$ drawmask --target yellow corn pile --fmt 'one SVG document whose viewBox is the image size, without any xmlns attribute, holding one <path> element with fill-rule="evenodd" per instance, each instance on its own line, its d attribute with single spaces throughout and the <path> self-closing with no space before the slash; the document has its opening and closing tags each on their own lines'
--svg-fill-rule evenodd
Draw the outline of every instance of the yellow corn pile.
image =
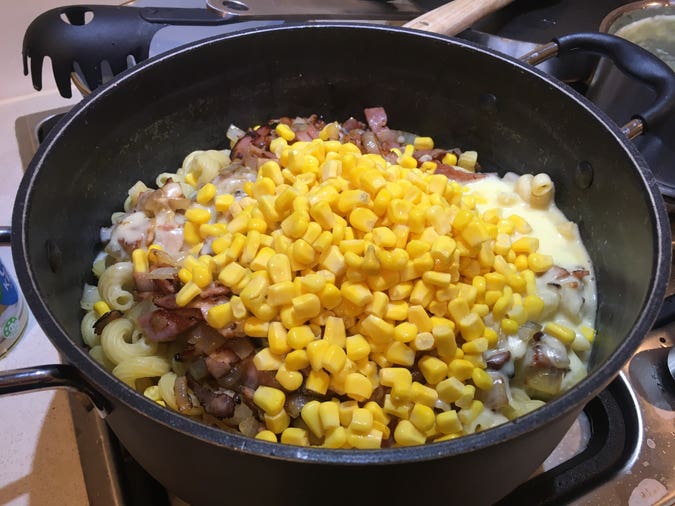
<svg viewBox="0 0 675 506">
<path fill-rule="evenodd" d="M 484 409 L 475 392 L 493 387 L 482 353 L 497 343 L 498 331 L 513 335 L 524 322 L 537 319 L 545 304 L 536 292 L 535 275 L 551 267 L 552 258 L 538 253 L 538 239 L 528 236 L 529 226 L 519 215 L 503 218 L 500 208 L 478 213 L 477 198 L 458 183 L 434 172 L 435 162 L 416 163 L 412 145 L 397 153 L 398 163 L 390 164 L 380 155 L 362 154 L 354 144 L 335 141 L 329 124 L 313 142 L 293 142 L 294 132 L 281 124 L 270 147 L 280 161 L 266 161 L 259 167 L 257 180 L 244 186 L 248 196 L 236 202 L 231 195 L 219 195 L 211 182 L 199 188 L 194 206 L 187 210 L 184 237 L 194 255 L 186 257 L 179 275 L 184 285 L 177 295 L 177 304 L 185 307 L 213 282 L 232 289 L 232 300 L 209 309 L 207 323 L 218 330 L 233 322 L 243 322 L 246 335 L 267 340 L 254 359 L 258 370 L 274 371 L 283 390 L 260 385 L 253 400 L 264 412 L 267 429 L 256 437 L 298 445 L 316 444 L 337 448 L 377 448 L 392 432 L 396 445 L 413 445 L 457 437 Z M 300 412 L 304 424 L 294 424 L 284 407 L 287 393 L 302 388 L 334 399 L 308 402 Z M 389 387 L 382 403 L 369 400 L 378 386 Z M 433 147 L 432 138 L 418 138 L 414 145 Z M 549 332 L 566 336 L 566 328 L 550 328 Z M 214 254 L 198 255 L 205 244 Z M 455 155 L 448 155 L 447 163 L 457 162 Z"/>
</svg>

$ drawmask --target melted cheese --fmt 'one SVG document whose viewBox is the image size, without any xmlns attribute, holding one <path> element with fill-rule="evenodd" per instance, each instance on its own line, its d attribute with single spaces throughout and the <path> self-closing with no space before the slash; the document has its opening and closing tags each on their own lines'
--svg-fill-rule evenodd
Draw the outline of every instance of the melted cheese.
<svg viewBox="0 0 675 506">
<path fill-rule="evenodd" d="M 502 208 L 504 218 L 514 214 L 520 216 L 526 220 L 532 228 L 532 232 L 526 235 L 536 237 L 539 241 L 539 253 L 553 256 L 555 264 L 568 270 L 581 267 L 591 270 L 590 258 L 576 229 L 572 238 L 565 237 L 560 232 L 558 227 L 570 223 L 563 213 L 552 202 L 546 210 L 533 208 L 515 193 L 515 180 L 512 176 L 501 179 L 492 174 L 486 177 L 467 184 L 471 192 L 481 197 L 475 206 L 482 212 L 494 208 Z M 513 205 L 507 206 L 498 202 L 499 194 L 514 194 Z"/>
</svg>

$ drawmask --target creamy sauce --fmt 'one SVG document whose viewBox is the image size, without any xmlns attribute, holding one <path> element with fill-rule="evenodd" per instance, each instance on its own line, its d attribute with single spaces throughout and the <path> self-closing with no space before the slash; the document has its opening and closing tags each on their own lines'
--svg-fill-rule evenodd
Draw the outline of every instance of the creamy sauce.
<svg viewBox="0 0 675 506">
<path fill-rule="evenodd" d="M 112 230 L 112 235 L 109 243 L 106 249 L 107 253 L 119 259 L 124 259 L 128 257 L 121 243 L 129 245 L 146 245 L 148 233 L 152 224 L 150 219 L 142 212 L 135 212 L 124 216 L 123 220 Z"/>
<path fill-rule="evenodd" d="M 615 34 L 638 45 L 654 54 L 675 70 L 675 15 L 658 15 L 652 17 L 639 20 L 631 23 L 617 30 Z"/>
<path fill-rule="evenodd" d="M 502 208 L 504 218 L 514 214 L 523 217 L 532 228 L 532 232 L 525 235 L 536 237 L 539 241 L 539 253 L 554 256 L 556 265 L 568 269 L 573 269 L 577 267 L 591 268 L 591 260 L 577 232 L 571 240 L 560 233 L 558 227 L 569 222 L 562 212 L 552 203 L 547 209 L 537 209 L 533 208 L 521 198 L 517 197 L 512 205 L 508 206 L 498 202 L 499 195 L 504 193 L 515 194 L 514 188 L 516 184 L 508 178 L 503 179 L 490 175 L 469 184 L 471 191 L 480 195 L 483 202 L 478 202 L 477 206 L 481 213 L 489 209 Z"/>
</svg>

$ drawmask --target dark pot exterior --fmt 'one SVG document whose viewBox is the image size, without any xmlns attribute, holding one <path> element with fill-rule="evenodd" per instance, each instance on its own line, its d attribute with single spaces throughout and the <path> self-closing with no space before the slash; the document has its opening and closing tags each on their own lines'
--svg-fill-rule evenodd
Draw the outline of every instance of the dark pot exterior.
<svg viewBox="0 0 675 506">
<path fill-rule="evenodd" d="M 13 217 L 13 252 L 17 273 L 30 307 L 67 362 L 79 369 L 113 406 L 107 422 L 131 455 L 166 487 L 194 506 L 240 501 L 250 504 L 295 504 L 374 500 L 396 504 L 429 499 L 465 504 L 491 504 L 531 475 L 558 443 L 586 402 L 610 383 L 652 325 L 664 294 L 670 266 L 670 229 L 656 182 L 639 153 L 604 114 L 560 83 L 515 60 L 455 39 L 372 25 L 323 24 L 265 29 L 206 40 L 137 66 L 84 100 L 51 132 L 32 161 L 19 191 Z M 126 192 L 139 178 L 151 186 L 160 172 L 177 170 L 188 151 L 225 146 L 225 132 L 230 122 L 244 127 L 276 116 L 319 114 L 329 119 L 345 119 L 374 104 L 386 107 L 391 127 L 433 135 L 437 144 L 477 150 L 483 167 L 503 171 L 548 172 L 556 183 L 556 201 L 569 218 L 577 222 L 595 265 L 599 293 L 598 336 L 589 376 L 565 395 L 534 412 L 506 425 L 457 440 L 413 448 L 370 451 L 335 451 L 267 443 L 212 429 L 162 408 L 122 384 L 91 360 L 81 344 L 79 302 L 83 283 L 89 280 L 100 227 L 109 223 L 111 213 L 120 208 Z"/>
</svg>

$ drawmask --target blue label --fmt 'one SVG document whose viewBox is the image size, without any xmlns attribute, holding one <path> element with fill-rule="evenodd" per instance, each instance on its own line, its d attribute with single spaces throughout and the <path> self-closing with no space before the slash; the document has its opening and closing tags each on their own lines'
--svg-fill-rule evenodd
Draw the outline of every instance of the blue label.
<svg viewBox="0 0 675 506">
<path fill-rule="evenodd" d="M 18 302 L 18 293 L 12 280 L 10 279 L 9 274 L 2 263 L 0 261 L 0 304 L 7 306 L 10 306 Z"/>
</svg>

